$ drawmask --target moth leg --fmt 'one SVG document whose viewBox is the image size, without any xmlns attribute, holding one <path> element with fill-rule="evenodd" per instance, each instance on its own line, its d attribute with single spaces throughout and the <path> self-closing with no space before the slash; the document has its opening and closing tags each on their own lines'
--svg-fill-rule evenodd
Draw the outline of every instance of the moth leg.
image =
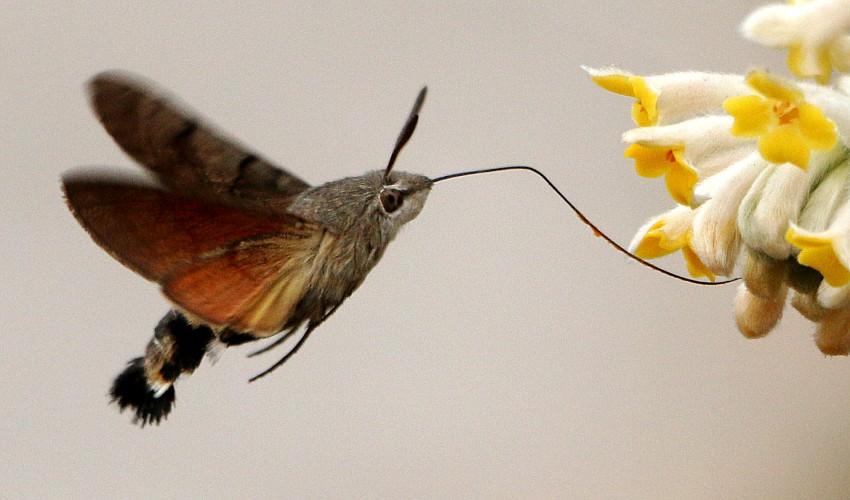
<svg viewBox="0 0 850 500">
<path fill-rule="evenodd" d="M 293 335 L 297 329 L 297 326 L 281 334 L 281 336 L 273 342 L 263 347 L 248 354 L 247 357 L 253 357 L 261 354 L 273 349 L 283 343 Z"/>
<path fill-rule="evenodd" d="M 317 325 L 312 325 L 307 328 L 302 336 L 289 352 L 288 352 L 279 360 L 269 368 L 249 379 L 249 382 L 253 382 L 260 378 L 261 378 L 270 373 L 283 364 L 298 351 L 308 338 Z"/>
<path fill-rule="evenodd" d="M 283 364 L 297 352 L 306 341 L 314 330 L 336 311 L 340 304 L 338 303 L 326 310 L 319 316 L 313 319 L 309 320 L 307 327 L 304 333 L 292 349 L 288 352 L 272 366 L 250 379 L 249 382 L 252 382 L 270 373 Z M 287 332 L 284 336 L 268 346 L 250 355 L 259 354 L 279 345 L 297 329 L 297 325 Z"/>
<path fill-rule="evenodd" d="M 218 333 L 218 340 L 228 347 L 240 345 L 249 342 L 253 342 L 262 338 L 251 333 L 241 332 L 229 328 L 225 328 Z"/>
<path fill-rule="evenodd" d="M 145 356 L 131 360 L 126 368 L 115 380 L 110 391 L 111 398 L 119 407 L 121 411 L 130 407 L 134 412 L 133 422 L 144 426 L 150 423 L 157 424 L 169 414 L 175 400 L 175 392 L 173 384 L 180 375 L 191 373 L 198 367 L 214 336 L 213 330 L 206 326 L 191 324 L 183 315 L 176 311 L 171 311 L 157 324 L 153 337 L 147 346 Z"/>
</svg>

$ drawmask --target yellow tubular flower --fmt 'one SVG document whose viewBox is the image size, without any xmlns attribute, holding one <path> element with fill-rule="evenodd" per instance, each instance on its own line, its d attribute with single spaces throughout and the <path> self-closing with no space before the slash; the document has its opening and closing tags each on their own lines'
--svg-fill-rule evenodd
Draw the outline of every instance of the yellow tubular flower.
<svg viewBox="0 0 850 500">
<path fill-rule="evenodd" d="M 686 162 L 683 147 L 652 146 L 637 144 L 632 144 L 624 151 L 624 157 L 635 159 L 635 167 L 638 174 L 643 177 L 654 178 L 665 174 L 666 187 L 672 198 L 678 203 L 684 205 L 691 205 L 693 191 L 699 177 L 697 170 Z"/>
<path fill-rule="evenodd" d="M 690 275 L 696 278 L 704 277 L 714 282 L 716 277 L 703 263 L 691 247 L 692 232 L 690 227 L 692 218 L 692 211 L 684 207 L 680 207 L 658 217 L 655 221 L 646 226 L 640 231 L 630 246 L 631 251 L 637 256 L 643 259 L 654 259 L 681 250 Z"/>
<path fill-rule="evenodd" d="M 773 163 L 791 163 L 804 170 L 808 167 L 811 150 L 828 150 L 835 146 L 837 139 L 835 123 L 827 118 L 819 108 L 806 102 L 802 91 L 792 84 L 784 82 L 761 71 L 753 71 L 747 77 L 747 83 L 760 94 L 731 97 L 724 102 L 723 107 L 734 119 L 731 134 L 740 137 L 758 137 L 759 151 L 764 158 Z"/>
</svg>

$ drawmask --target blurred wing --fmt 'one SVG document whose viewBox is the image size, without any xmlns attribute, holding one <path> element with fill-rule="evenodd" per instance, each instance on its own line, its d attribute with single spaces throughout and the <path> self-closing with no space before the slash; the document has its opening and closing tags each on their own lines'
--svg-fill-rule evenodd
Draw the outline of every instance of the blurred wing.
<svg viewBox="0 0 850 500">
<path fill-rule="evenodd" d="M 62 179 L 67 201 L 76 217 L 96 242 L 118 260 L 145 277 L 162 284 L 164 292 L 179 307 L 213 326 L 232 326 L 241 331 L 273 333 L 279 330 L 303 294 L 309 275 L 309 262 L 325 232 L 291 215 L 273 215 L 247 211 L 188 198 L 139 183 L 92 175 L 73 175 Z"/>
<path fill-rule="evenodd" d="M 90 96 L 93 109 L 107 131 L 124 151 L 141 164 L 156 174 L 161 182 L 171 190 L 212 198 L 224 203 L 275 212 L 284 210 L 288 199 L 309 187 L 306 182 L 220 135 L 148 85 L 127 74 L 108 72 L 96 76 L 90 83 Z"/>
</svg>

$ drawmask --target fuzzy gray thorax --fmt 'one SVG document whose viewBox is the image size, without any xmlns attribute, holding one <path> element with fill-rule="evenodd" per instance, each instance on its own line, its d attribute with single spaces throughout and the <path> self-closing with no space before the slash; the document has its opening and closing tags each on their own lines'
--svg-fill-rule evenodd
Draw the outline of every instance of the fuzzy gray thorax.
<svg viewBox="0 0 850 500">
<path fill-rule="evenodd" d="M 330 182 L 307 190 L 297 197 L 289 207 L 289 212 L 324 228 L 322 243 L 316 254 L 317 265 L 314 269 L 307 294 L 302 301 L 309 305 L 316 304 L 316 309 L 323 313 L 341 302 L 360 285 L 368 273 L 381 257 L 390 241 L 394 238 L 401 226 L 416 217 L 422 209 L 432 183 L 427 177 L 399 172 L 393 173 L 385 183 L 383 171 L 374 171 L 358 177 L 352 177 Z M 401 201 L 393 210 L 387 211 L 380 195 L 389 191 Z"/>
</svg>

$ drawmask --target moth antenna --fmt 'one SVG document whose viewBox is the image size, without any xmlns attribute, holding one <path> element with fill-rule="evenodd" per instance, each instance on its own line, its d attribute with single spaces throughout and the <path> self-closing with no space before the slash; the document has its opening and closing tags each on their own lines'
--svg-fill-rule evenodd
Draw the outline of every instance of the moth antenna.
<svg viewBox="0 0 850 500">
<path fill-rule="evenodd" d="M 409 140 L 416 128 L 418 122 L 419 114 L 426 97 L 427 91 L 427 85 L 420 90 L 409 115 L 398 137 L 385 170 L 384 180 L 387 180 L 399 153 Z"/>
<path fill-rule="evenodd" d="M 523 165 L 514 165 L 510 166 L 495 167 L 449 174 L 435 178 L 431 181 L 434 183 L 465 176 L 513 170 L 523 170 L 533 172 L 545 181 L 549 186 L 572 210 L 580 220 L 591 228 L 595 235 L 602 238 L 620 252 L 641 264 L 665 275 L 689 283 L 707 286 L 714 286 L 728 284 L 739 280 L 741 278 L 735 278 L 727 280 L 714 282 L 699 280 L 680 275 L 662 268 L 643 259 L 634 254 L 619 244 L 601 230 L 585 216 L 583 212 L 564 195 L 547 176 L 535 168 Z"/>
</svg>

